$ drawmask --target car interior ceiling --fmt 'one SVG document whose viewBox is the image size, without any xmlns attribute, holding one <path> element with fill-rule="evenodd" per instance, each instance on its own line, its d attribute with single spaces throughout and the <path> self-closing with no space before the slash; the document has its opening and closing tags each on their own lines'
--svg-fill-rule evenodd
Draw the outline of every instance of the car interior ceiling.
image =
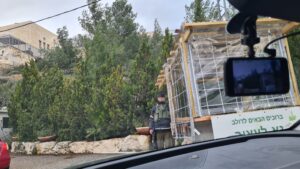
<svg viewBox="0 0 300 169">
<path fill-rule="evenodd" d="M 300 22 L 300 9 L 299 11 L 300 1 L 298 0 L 247 0 L 228 0 L 232 5 L 242 13 L 244 13 L 250 15 L 255 15 L 264 16 L 293 21 Z"/>
</svg>

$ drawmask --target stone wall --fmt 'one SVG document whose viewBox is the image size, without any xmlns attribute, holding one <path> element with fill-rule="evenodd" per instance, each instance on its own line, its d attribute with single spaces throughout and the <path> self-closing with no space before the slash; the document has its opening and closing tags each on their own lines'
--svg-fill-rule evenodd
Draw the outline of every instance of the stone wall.
<svg viewBox="0 0 300 169">
<path fill-rule="evenodd" d="M 150 137 L 142 135 L 130 135 L 124 138 L 117 138 L 105 140 L 89 142 L 85 141 L 73 142 L 68 141 L 58 142 L 42 142 L 44 143 L 38 142 L 13 142 L 11 146 L 11 152 L 14 153 L 32 155 L 48 155 L 53 154 L 57 155 L 62 154 L 91 154 L 114 153 L 137 152 L 148 151 L 150 148 Z"/>
<path fill-rule="evenodd" d="M 24 64 L 29 62 L 31 59 L 35 59 L 32 56 L 18 49 L 11 46 L 6 46 L 4 47 L 0 47 L 0 64 L 2 69 L 7 68 L 9 68 L 17 66 L 24 65 Z"/>
</svg>

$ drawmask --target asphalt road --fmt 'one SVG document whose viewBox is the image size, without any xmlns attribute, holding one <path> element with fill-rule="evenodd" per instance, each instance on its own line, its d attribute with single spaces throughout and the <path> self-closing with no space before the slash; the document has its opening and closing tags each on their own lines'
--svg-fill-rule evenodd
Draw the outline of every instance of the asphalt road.
<svg viewBox="0 0 300 169">
<path fill-rule="evenodd" d="M 109 158 L 117 156 L 123 154 L 96 154 L 76 155 L 70 155 L 56 156 L 52 155 L 34 156 L 28 156 L 11 154 L 11 164 L 10 169 L 59 169 L 68 167 L 76 165 L 101 159 Z"/>
</svg>

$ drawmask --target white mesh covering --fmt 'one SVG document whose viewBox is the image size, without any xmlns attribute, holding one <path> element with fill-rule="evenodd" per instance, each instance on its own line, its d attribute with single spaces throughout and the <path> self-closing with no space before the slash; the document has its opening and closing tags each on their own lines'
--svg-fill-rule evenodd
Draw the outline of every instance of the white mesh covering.
<svg viewBox="0 0 300 169">
<path fill-rule="evenodd" d="M 229 113 L 240 111 L 249 111 L 253 110 L 294 105 L 293 90 L 288 94 L 282 95 L 251 97 L 229 97 L 225 96 L 223 77 L 223 67 L 224 63 L 228 57 L 245 57 L 247 52 L 245 47 L 240 44 L 240 36 L 227 34 L 225 31 L 218 30 L 218 33 L 214 35 L 200 34 L 192 34 L 188 44 L 189 50 L 190 50 L 189 57 L 191 64 L 195 80 L 197 87 L 196 89 L 199 96 L 200 109 L 199 116 L 211 115 Z M 256 46 L 257 56 L 260 57 L 265 55 L 262 51 L 264 46 L 271 40 L 281 35 L 278 30 L 267 27 L 269 25 L 264 25 L 265 27 L 261 27 L 258 32 L 262 42 Z M 278 56 L 282 57 L 286 57 L 286 52 L 283 47 L 283 41 L 279 41 L 272 46 L 277 49 Z"/>
<path fill-rule="evenodd" d="M 241 35 L 230 35 L 225 32 L 225 25 L 212 27 L 206 28 L 193 29 L 190 37 L 187 43 L 188 51 L 188 56 L 184 56 L 182 46 L 179 46 L 171 58 L 170 57 L 165 67 L 171 116 L 172 118 L 173 132 L 177 138 L 181 138 L 192 137 L 194 121 L 195 116 L 192 116 L 192 109 L 196 111 L 196 116 L 200 117 L 204 116 L 247 111 L 295 105 L 294 98 L 294 92 L 292 86 L 289 93 L 285 95 L 262 96 L 250 97 L 231 97 L 225 96 L 223 77 L 223 65 L 227 58 L 232 57 L 245 57 L 247 52 L 246 48 L 241 43 Z M 256 46 L 256 56 L 261 57 L 266 55 L 262 52 L 263 48 L 268 42 L 277 37 L 281 36 L 281 29 L 287 23 L 283 22 L 258 25 L 258 34 L 261 39 L 261 43 Z M 282 40 L 272 45 L 277 50 L 278 57 L 287 57 L 287 53 Z M 193 93 L 194 104 L 192 104 L 189 95 L 189 91 Z M 184 57 L 188 57 L 188 63 L 184 64 Z M 191 83 L 193 88 L 188 88 L 188 79 Z M 185 65 L 188 65 L 187 69 Z"/>
<path fill-rule="evenodd" d="M 168 92 L 172 94 L 168 96 L 172 98 L 169 98 L 171 115 L 174 119 L 172 121 L 174 126 L 174 130 L 176 130 L 176 134 L 175 132 L 177 138 L 190 137 L 191 132 L 190 131 L 190 121 L 188 120 L 190 116 L 189 111 L 190 107 L 187 96 L 187 90 L 185 81 L 184 70 L 182 66 L 183 62 L 182 63 L 182 58 L 180 55 L 179 48 L 176 52 L 176 57 L 172 58 L 171 60 L 172 64 L 171 64 L 166 68 L 170 70 L 165 71 L 168 72 L 166 75 L 169 82 L 167 83 L 171 86 L 168 87 Z"/>
</svg>

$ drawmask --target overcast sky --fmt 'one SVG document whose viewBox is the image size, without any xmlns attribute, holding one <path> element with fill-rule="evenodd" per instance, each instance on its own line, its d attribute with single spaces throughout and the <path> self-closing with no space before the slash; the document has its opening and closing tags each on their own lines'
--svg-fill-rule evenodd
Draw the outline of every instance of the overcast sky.
<svg viewBox="0 0 300 169">
<path fill-rule="evenodd" d="M 2 26 L 14 23 L 26 21 L 30 20 L 33 21 L 55 14 L 86 4 L 86 0 L 1 0 L 0 11 L 0 26 Z M 145 27 L 147 31 L 153 31 L 153 27 L 154 19 L 157 18 L 160 24 L 163 29 L 168 27 L 172 30 L 179 28 L 184 19 L 185 13 L 185 4 L 190 4 L 191 0 L 127 0 L 132 4 L 134 12 L 137 13 L 137 22 Z M 69 30 L 70 35 L 73 36 L 80 33 L 84 33 L 78 21 L 78 17 L 81 16 L 82 11 L 88 9 L 86 8 L 73 12 L 56 18 L 45 21 L 38 23 L 42 26 L 55 33 L 57 29 L 63 26 L 67 26 Z M 102 0 L 102 3 L 109 3 L 113 2 L 113 0 Z"/>
</svg>

